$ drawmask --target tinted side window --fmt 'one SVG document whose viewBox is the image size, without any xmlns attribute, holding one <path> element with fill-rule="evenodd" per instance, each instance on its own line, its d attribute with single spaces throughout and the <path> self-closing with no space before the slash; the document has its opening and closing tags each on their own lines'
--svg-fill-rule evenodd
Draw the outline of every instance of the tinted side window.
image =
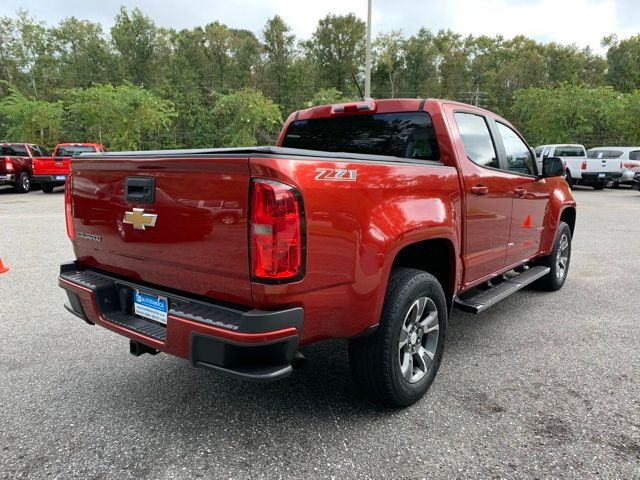
<svg viewBox="0 0 640 480">
<path fill-rule="evenodd" d="M 632 160 L 640 160 L 640 150 L 636 150 L 629 153 L 629 159 Z"/>
<path fill-rule="evenodd" d="M 508 170 L 517 173 L 535 175 L 535 171 L 533 158 L 531 152 L 527 146 L 515 132 L 510 128 L 500 123 L 496 123 L 498 131 L 503 141 L 505 149 Z"/>
<path fill-rule="evenodd" d="M 589 150 L 587 153 L 587 157 L 590 158 L 596 158 L 598 157 L 598 153 L 600 153 L 600 151 L 596 150 Z"/>
<path fill-rule="evenodd" d="M 463 113 L 455 113 L 455 118 L 467 156 L 470 160 L 480 166 L 497 168 L 499 167 L 496 152 L 488 126 L 485 119 L 481 116 L 473 114 Z"/>
<path fill-rule="evenodd" d="M 584 157 L 585 155 L 584 149 L 582 147 L 564 146 L 562 147 L 556 147 L 555 149 L 554 156 L 565 157 Z"/>
<path fill-rule="evenodd" d="M 2 145 L 0 151 L 0 155 L 7 156 L 28 156 L 27 150 L 24 145 L 14 144 L 9 145 Z"/>
</svg>

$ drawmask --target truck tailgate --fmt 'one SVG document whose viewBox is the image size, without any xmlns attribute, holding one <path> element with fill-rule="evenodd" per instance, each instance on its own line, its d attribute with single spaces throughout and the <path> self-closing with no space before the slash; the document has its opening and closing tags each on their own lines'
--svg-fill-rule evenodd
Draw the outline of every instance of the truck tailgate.
<svg viewBox="0 0 640 480">
<path fill-rule="evenodd" d="M 74 247 L 79 262 L 84 265 L 163 287 L 249 307 L 252 303 L 248 264 L 247 209 L 250 181 L 248 155 L 214 156 L 205 157 L 110 157 L 74 158 L 72 164 L 71 196 L 73 225 L 75 233 Z"/>
<path fill-rule="evenodd" d="M 620 172 L 621 168 L 621 163 L 620 159 L 591 158 L 587 158 L 586 161 L 586 169 L 583 171 L 586 173 L 609 173 Z"/>
<path fill-rule="evenodd" d="M 33 167 L 34 175 L 45 175 L 49 176 L 68 175 L 69 171 L 70 157 L 33 157 Z"/>
</svg>

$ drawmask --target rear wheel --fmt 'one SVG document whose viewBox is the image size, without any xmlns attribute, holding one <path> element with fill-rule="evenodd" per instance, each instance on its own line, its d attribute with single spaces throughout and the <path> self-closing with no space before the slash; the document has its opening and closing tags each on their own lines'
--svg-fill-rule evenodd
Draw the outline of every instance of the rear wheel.
<svg viewBox="0 0 640 480">
<path fill-rule="evenodd" d="M 592 185 L 595 191 L 596 190 L 603 190 L 606 186 L 606 184 L 602 182 L 599 182 Z"/>
<path fill-rule="evenodd" d="M 375 333 L 349 341 L 349 359 L 353 379 L 360 389 L 371 398 L 389 407 L 406 407 L 416 402 L 426 393 L 434 379 L 442 360 L 447 324 L 447 310 L 444 292 L 436 278 L 423 271 L 400 267 L 392 272 L 379 325 Z"/>
<path fill-rule="evenodd" d="M 41 186 L 42 191 L 45 193 L 52 193 L 54 189 L 54 185 L 49 183 L 42 183 Z"/>
<path fill-rule="evenodd" d="M 16 183 L 14 190 L 19 193 L 25 193 L 29 192 L 31 186 L 29 174 L 22 172 L 19 176 Z"/>
<path fill-rule="evenodd" d="M 538 260 L 537 265 L 550 267 L 550 273 L 536 281 L 535 286 L 543 290 L 552 291 L 559 290 L 565 283 L 569 268 L 571 256 L 571 243 L 572 237 L 571 230 L 568 224 L 564 222 L 560 222 L 558 228 L 553 248 L 549 255 Z"/>
</svg>

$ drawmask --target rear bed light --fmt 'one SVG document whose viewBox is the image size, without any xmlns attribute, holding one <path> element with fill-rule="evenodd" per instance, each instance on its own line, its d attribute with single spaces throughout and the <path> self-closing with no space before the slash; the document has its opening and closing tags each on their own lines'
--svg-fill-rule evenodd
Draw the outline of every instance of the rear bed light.
<svg viewBox="0 0 640 480">
<path fill-rule="evenodd" d="M 299 280 L 304 275 L 304 213 L 300 194 L 291 186 L 275 181 L 263 179 L 254 179 L 252 184 L 250 225 L 251 271 L 254 280 L 276 283 Z"/>
<path fill-rule="evenodd" d="M 8 172 L 10 172 L 14 171 L 14 168 L 12 160 L 9 158 L 5 158 L 4 163 L 5 161 L 5 170 Z"/>
<path fill-rule="evenodd" d="M 71 201 L 72 197 L 71 195 L 73 183 L 73 178 L 70 176 L 68 176 L 65 185 L 65 212 L 66 228 L 69 239 L 73 241 L 75 238 L 75 233 L 73 223 L 73 216 L 72 203 Z"/>
<path fill-rule="evenodd" d="M 583 161 L 581 167 L 582 170 L 586 170 L 587 168 L 587 162 L 585 161 Z"/>
</svg>

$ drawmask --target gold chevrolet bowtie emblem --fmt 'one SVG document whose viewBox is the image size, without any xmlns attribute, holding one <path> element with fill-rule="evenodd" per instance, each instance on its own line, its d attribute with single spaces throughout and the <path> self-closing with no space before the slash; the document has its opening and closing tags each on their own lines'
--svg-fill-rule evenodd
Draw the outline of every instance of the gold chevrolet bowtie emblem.
<svg viewBox="0 0 640 480">
<path fill-rule="evenodd" d="M 133 225 L 134 229 L 144 230 L 148 227 L 154 227 L 158 216 L 159 215 L 153 214 L 144 213 L 144 209 L 134 208 L 132 212 L 125 212 L 123 224 L 124 223 Z"/>
</svg>

